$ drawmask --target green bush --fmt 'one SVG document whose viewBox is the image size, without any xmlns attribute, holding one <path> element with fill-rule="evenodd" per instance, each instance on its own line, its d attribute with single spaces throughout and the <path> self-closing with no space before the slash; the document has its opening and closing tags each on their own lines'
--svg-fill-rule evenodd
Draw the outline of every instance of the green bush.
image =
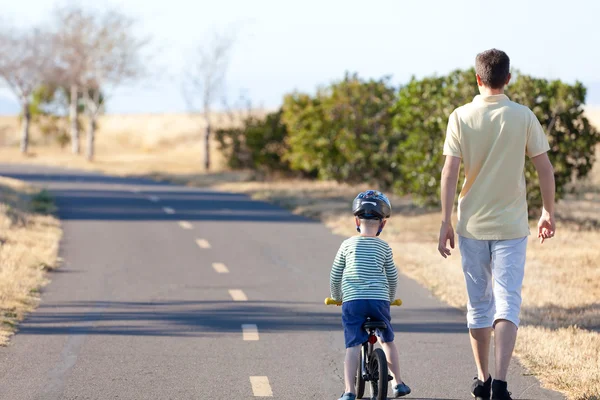
<svg viewBox="0 0 600 400">
<path fill-rule="evenodd" d="M 402 133 L 405 139 L 398 147 L 398 156 L 401 161 L 401 177 L 394 185 L 395 190 L 402 194 L 412 194 L 418 201 L 428 204 L 439 204 L 440 174 L 443 163 L 442 153 L 448 117 L 455 108 L 471 101 L 478 92 L 475 79 L 475 70 L 455 71 L 444 77 L 432 77 L 419 80 L 413 79 L 400 90 L 397 104 L 394 108 L 394 129 Z M 531 108 L 543 126 L 551 145 L 549 156 L 555 168 L 555 176 L 557 187 L 557 198 L 561 198 L 572 179 L 586 176 L 595 160 L 595 144 L 600 142 L 599 134 L 584 116 L 582 106 L 585 100 L 585 88 L 579 83 L 569 85 L 559 81 L 550 81 L 519 74 L 512 84 L 508 86 L 506 94 L 513 100 Z M 533 213 L 540 208 L 542 203 L 536 172 L 531 162 L 527 162 L 526 176 L 530 209 Z"/>
<path fill-rule="evenodd" d="M 549 157 L 554 167 L 556 184 L 557 198 L 562 198 L 567 191 L 574 179 L 584 178 L 590 171 L 595 161 L 595 147 L 600 141 L 600 132 L 592 126 L 584 115 L 583 106 L 585 102 L 586 90 L 584 86 L 578 82 L 573 85 L 566 84 L 558 80 L 550 81 L 521 75 L 508 88 L 507 93 L 511 99 L 528 107 L 534 112 L 547 134 L 551 148 Z M 527 163 L 526 174 L 528 185 L 528 201 L 532 212 L 540 208 L 542 204 L 538 178 L 532 163 Z"/>
<path fill-rule="evenodd" d="M 363 80 L 355 74 L 346 74 L 344 79 L 318 91 L 315 97 L 299 93 L 292 94 L 285 97 L 283 109 L 283 119 L 288 128 L 288 136 L 289 150 L 286 157 L 293 169 L 310 173 L 316 172 L 321 179 L 331 179 L 350 183 L 367 182 L 377 183 L 384 188 L 390 186 L 394 179 L 393 173 L 395 165 L 389 161 L 394 155 L 399 138 L 391 133 L 391 107 L 395 101 L 395 90 L 389 83 L 388 77 L 378 80 Z"/>
<path fill-rule="evenodd" d="M 461 71 L 457 70 L 446 76 L 438 77 L 429 77 L 419 80 L 412 78 L 410 82 L 401 88 L 398 94 L 398 99 L 393 109 L 393 128 L 400 133 L 403 139 L 397 148 L 397 161 L 399 165 L 399 173 L 393 187 L 398 194 L 412 194 L 416 201 L 424 204 L 435 205 L 439 203 L 439 196 L 440 174 L 443 163 L 442 147 L 449 116 L 454 109 L 472 100 L 478 93 L 474 70 Z"/>
<path fill-rule="evenodd" d="M 53 196 L 46 190 L 44 189 L 32 196 L 31 201 L 31 208 L 33 212 L 44 214 L 49 214 L 54 213 L 57 209 L 55 205 Z"/>
<path fill-rule="evenodd" d="M 273 113 L 267 114 L 265 118 L 259 118 L 252 115 L 243 120 L 242 126 L 223 129 L 219 129 L 214 133 L 221 151 L 227 160 L 228 166 L 233 169 L 255 169 L 263 172 L 290 171 L 288 163 L 283 158 L 286 148 L 287 130 L 281 119 L 282 115 L 282 110 Z"/>
</svg>

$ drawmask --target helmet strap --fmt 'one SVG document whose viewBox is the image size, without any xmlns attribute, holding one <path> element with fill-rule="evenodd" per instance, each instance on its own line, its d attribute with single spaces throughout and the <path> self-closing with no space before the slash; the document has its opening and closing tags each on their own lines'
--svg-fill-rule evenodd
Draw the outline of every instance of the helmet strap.
<svg viewBox="0 0 600 400">
<path fill-rule="evenodd" d="M 383 229 L 383 219 L 380 223 L 380 225 L 377 233 L 376 236 L 379 236 Z"/>
</svg>

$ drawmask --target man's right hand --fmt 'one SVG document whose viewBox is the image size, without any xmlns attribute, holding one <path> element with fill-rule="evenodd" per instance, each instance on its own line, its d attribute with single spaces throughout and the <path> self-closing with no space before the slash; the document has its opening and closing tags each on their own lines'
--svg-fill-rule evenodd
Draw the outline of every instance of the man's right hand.
<svg viewBox="0 0 600 400">
<path fill-rule="evenodd" d="M 551 239 L 555 234 L 555 224 L 554 217 L 549 212 L 544 209 L 542 212 L 542 215 L 538 223 L 538 238 L 540 239 L 540 243 L 544 243 L 545 239 Z"/>
</svg>

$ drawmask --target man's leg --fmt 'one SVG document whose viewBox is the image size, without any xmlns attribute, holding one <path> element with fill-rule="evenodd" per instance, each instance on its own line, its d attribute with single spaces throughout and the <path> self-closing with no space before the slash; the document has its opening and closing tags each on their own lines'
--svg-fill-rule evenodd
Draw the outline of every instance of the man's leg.
<svg viewBox="0 0 600 400">
<path fill-rule="evenodd" d="M 492 325 L 495 308 L 492 286 L 491 259 L 491 250 L 489 241 L 478 240 L 459 237 L 459 244 L 468 297 L 468 307 L 467 319 L 470 332 L 470 340 L 478 372 L 478 379 L 484 382 L 489 378 L 489 359 Z"/>
<path fill-rule="evenodd" d="M 345 393 L 351 393 L 355 394 L 355 380 L 359 362 L 360 348 L 360 344 L 346 349 L 346 353 L 344 365 L 345 387 Z"/>
<path fill-rule="evenodd" d="M 519 317 L 521 305 L 521 291 L 524 274 L 527 242 L 527 237 L 518 239 L 498 241 L 492 244 L 492 266 L 494 278 L 494 294 L 496 301 L 496 312 L 494 317 L 495 339 L 495 379 L 505 383 L 516 340 L 518 325 L 520 321 Z"/>
<path fill-rule="evenodd" d="M 492 327 L 485 328 L 470 329 L 470 340 L 478 372 L 478 379 L 484 382 L 490 377 L 489 370 L 489 359 Z"/>
<path fill-rule="evenodd" d="M 512 322 L 505 320 L 500 320 L 496 322 L 495 329 L 495 380 L 506 381 L 507 374 L 516 341 L 517 333 L 517 326 Z"/>
</svg>

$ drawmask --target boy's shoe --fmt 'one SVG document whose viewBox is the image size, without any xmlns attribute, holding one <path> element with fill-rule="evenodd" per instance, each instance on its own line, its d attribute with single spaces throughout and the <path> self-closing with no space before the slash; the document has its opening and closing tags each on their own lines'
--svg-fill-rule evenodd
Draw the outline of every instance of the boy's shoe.
<svg viewBox="0 0 600 400">
<path fill-rule="evenodd" d="M 491 376 L 484 382 L 475 377 L 472 385 L 471 392 L 473 396 L 478 400 L 490 400 L 491 396 L 492 386 L 492 378 Z"/>
<path fill-rule="evenodd" d="M 393 397 L 396 398 L 402 397 L 411 393 L 411 389 L 404 383 L 400 383 L 393 387 Z"/>
<path fill-rule="evenodd" d="M 356 395 L 352 393 L 343 393 L 341 398 L 338 400 L 356 400 Z"/>
<path fill-rule="evenodd" d="M 492 383 L 492 400 L 512 400 L 511 394 L 507 389 L 507 382 L 503 381 L 495 380 Z"/>
</svg>

